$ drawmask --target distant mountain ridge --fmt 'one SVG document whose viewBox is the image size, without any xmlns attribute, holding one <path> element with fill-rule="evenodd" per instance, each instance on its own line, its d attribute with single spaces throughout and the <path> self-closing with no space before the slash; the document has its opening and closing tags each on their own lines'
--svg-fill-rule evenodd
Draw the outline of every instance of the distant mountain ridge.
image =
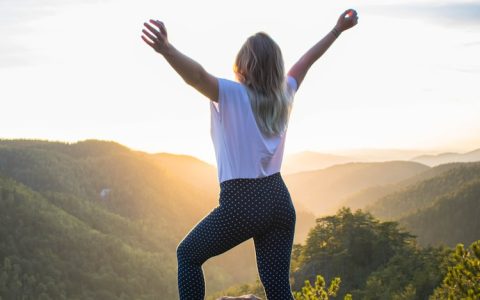
<svg viewBox="0 0 480 300">
<path fill-rule="evenodd" d="M 304 151 L 298 153 L 287 155 L 282 163 L 282 168 L 281 170 L 282 174 L 289 174 L 306 171 L 310 171 L 327 168 L 334 165 L 339 164 L 355 161 L 355 158 L 350 157 L 331 154 L 328 154 L 310 151 Z"/>
<path fill-rule="evenodd" d="M 433 177 L 424 180 L 420 180 L 388 195 L 381 198 L 374 203 L 366 207 L 369 211 L 380 219 L 389 220 L 397 220 L 423 209 L 430 207 L 435 204 L 438 198 L 442 196 L 455 191 L 460 187 L 468 182 L 480 179 L 480 162 L 462 163 L 450 164 L 454 167 Z"/>
<path fill-rule="evenodd" d="M 301 172 L 284 176 L 285 180 L 291 191 L 292 196 L 294 200 L 301 203 L 308 209 L 312 211 L 317 215 L 322 215 L 334 213 L 341 205 L 343 199 L 365 188 L 393 183 L 406 179 L 429 169 L 429 167 L 419 163 L 406 161 L 390 161 L 388 162 L 361 162 L 341 164 L 319 170 Z"/>
<path fill-rule="evenodd" d="M 459 242 L 468 245 L 480 238 L 480 178 L 463 183 L 458 188 L 451 192 L 442 195 L 429 207 L 425 209 L 421 209 L 403 218 L 399 219 L 399 223 L 418 236 L 419 243 L 423 245 L 446 245 L 452 247 Z"/>
<path fill-rule="evenodd" d="M 399 160 L 406 161 L 415 161 L 432 167 L 442 164 L 453 162 L 469 162 L 480 161 L 480 149 L 475 150 L 463 153 L 459 153 L 447 152 L 434 155 L 428 154 L 428 151 L 422 150 L 383 149 L 359 149 L 355 150 L 339 150 L 331 153 L 327 153 L 312 151 L 304 151 L 291 154 L 286 154 L 282 166 L 282 173 L 286 175 L 305 171 L 309 171 L 327 168 L 334 165 L 352 162 L 372 162 L 395 161 Z"/>
<path fill-rule="evenodd" d="M 422 163 L 431 166 L 436 166 L 442 164 L 454 162 L 473 162 L 480 161 L 480 148 L 475 150 L 464 153 L 456 153 L 450 152 L 433 155 L 423 155 L 414 157 L 409 160 Z"/>
<path fill-rule="evenodd" d="M 453 247 L 457 242 L 467 244 L 480 239 L 480 189 L 480 162 L 471 162 L 467 163 L 453 163 L 442 165 L 417 176 L 417 181 L 410 179 L 410 184 L 400 186 L 365 207 L 368 211 L 382 220 L 389 221 L 397 221 L 409 231 L 417 235 L 420 243 L 425 246 L 442 244 Z"/>
<path fill-rule="evenodd" d="M 399 191 L 408 186 L 424 180 L 427 180 L 440 175 L 448 171 L 461 165 L 463 163 L 448 163 L 427 169 L 420 173 L 395 183 L 383 185 L 377 185 L 363 189 L 343 200 L 342 205 L 356 209 L 363 209 L 369 205 L 375 203 L 379 199 L 389 194 Z"/>
</svg>

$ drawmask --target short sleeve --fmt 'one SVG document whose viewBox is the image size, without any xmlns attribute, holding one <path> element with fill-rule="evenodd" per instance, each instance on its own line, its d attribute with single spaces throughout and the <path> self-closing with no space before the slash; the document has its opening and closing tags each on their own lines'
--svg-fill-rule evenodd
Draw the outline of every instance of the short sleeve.
<svg viewBox="0 0 480 300">
<path fill-rule="evenodd" d="M 236 112 L 240 103 L 239 98 L 243 96 L 242 93 L 246 93 L 245 92 L 240 83 L 230 80 L 221 78 L 217 78 L 218 80 L 218 87 L 219 91 L 218 98 L 218 102 L 211 101 L 212 112 L 215 116 L 221 122 L 228 115 Z"/>
<path fill-rule="evenodd" d="M 297 82 L 295 78 L 291 76 L 287 76 L 287 85 L 290 90 L 295 94 L 298 88 Z"/>
</svg>

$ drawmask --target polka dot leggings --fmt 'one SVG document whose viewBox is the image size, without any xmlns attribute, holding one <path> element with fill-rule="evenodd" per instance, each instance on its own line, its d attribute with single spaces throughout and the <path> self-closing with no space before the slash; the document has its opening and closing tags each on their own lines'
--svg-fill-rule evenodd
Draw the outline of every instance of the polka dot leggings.
<svg viewBox="0 0 480 300">
<path fill-rule="evenodd" d="M 177 248 L 178 272 L 178 287 L 181 300 L 203 300 L 205 295 L 205 286 L 202 265 L 208 259 L 223 253 L 241 243 L 253 237 L 254 241 L 258 271 L 268 300 L 293 300 L 289 279 L 290 263 L 296 217 L 295 210 L 288 190 L 279 172 L 266 177 L 229 179 L 220 183 L 220 194 L 219 205 L 215 208 L 194 227 L 180 243 Z"/>
</svg>

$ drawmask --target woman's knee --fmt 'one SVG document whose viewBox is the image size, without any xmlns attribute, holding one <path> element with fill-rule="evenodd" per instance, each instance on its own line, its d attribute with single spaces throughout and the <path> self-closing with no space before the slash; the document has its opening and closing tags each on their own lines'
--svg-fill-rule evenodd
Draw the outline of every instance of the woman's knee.
<svg viewBox="0 0 480 300">
<path fill-rule="evenodd" d="M 177 260 L 179 264 L 184 263 L 202 265 L 204 261 L 204 260 L 200 254 L 199 247 L 191 240 L 187 238 L 185 238 L 185 239 L 181 241 L 177 247 L 176 252 L 177 256 Z"/>
<path fill-rule="evenodd" d="M 192 250 L 188 243 L 185 239 L 181 241 L 177 247 L 176 252 L 177 257 L 177 261 L 180 263 L 185 262 L 192 259 Z"/>
</svg>

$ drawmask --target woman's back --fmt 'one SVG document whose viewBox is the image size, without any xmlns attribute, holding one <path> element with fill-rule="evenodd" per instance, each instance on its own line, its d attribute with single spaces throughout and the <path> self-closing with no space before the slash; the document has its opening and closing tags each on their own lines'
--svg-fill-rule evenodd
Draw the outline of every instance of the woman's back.
<svg viewBox="0 0 480 300">
<path fill-rule="evenodd" d="M 240 83 L 226 79 L 218 78 L 219 93 L 218 102 L 210 101 L 211 119 L 211 137 L 214 145 L 217 163 L 218 175 L 219 182 L 236 178 L 255 178 L 264 177 L 280 171 L 283 157 L 286 133 L 271 136 L 264 134 L 257 124 L 246 86 Z M 297 84 L 294 78 L 289 76 L 286 85 L 288 95 L 292 101 L 297 88 Z"/>
</svg>

